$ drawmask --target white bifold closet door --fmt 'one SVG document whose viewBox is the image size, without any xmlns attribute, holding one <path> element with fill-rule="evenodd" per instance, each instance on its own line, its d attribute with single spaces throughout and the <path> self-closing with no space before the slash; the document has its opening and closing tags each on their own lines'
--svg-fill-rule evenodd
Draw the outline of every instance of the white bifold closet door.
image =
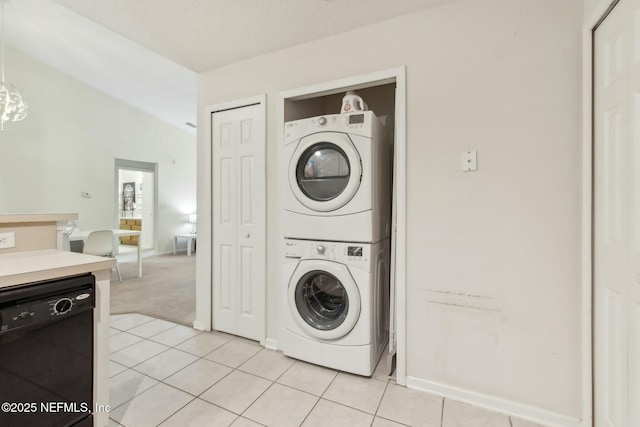
<svg viewBox="0 0 640 427">
<path fill-rule="evenodd" d="M 621 0 L 595 32 L 594 47 L 594 267 L 594 410 L 596 427 L 623 427 L 640 426 L 640 0 Z"/>
<path fill-rule="evenodd" d="M 265 141 L 264 113 L 261 104 L 212 113 L 212 140 L 213 236 L 212 267 L 213 289 L 213 329 L 259 341 L 265 338 L 265 237 L 266 233 L 265 216 Z"/>
</svg>

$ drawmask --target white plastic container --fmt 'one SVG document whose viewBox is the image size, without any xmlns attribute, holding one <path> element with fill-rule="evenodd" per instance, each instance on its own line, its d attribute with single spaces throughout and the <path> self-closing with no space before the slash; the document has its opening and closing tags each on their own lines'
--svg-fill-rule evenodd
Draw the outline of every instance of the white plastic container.
<svg viewBox="0 0 640 427">
<path fill-rule="evenodd" d="M 350 113 L 360 111 L 367 111 L 368 109 L 367 105 L 362 98 L 352 91 L 348 91 L 343 98 L 342 102 L 341 113 Z"/>
</svg>

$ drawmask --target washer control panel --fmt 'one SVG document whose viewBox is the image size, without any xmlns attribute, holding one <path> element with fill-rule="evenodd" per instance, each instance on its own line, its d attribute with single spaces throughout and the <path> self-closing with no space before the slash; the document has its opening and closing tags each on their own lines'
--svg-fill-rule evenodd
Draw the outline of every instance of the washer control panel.
<svg viewBox="0 0 640 427">
<path fill-rule="evenodd" d="M 320 241 L 316 241 L 293 239 L 285 239 L 284 246 L 285 257 L 289 258 L 306 259 L 325 259 L 334 261 L 355 263 L 353 262 L 368 262 L 370 255 L 370 244 Z"/>
</svg>

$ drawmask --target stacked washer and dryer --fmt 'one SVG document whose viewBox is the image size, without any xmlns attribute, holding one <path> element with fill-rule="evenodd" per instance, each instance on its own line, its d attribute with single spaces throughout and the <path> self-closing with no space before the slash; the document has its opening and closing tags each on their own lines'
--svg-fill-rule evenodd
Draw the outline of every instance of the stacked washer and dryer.
<svg viewBox="0 0 640 427">
<path fill-rule="evenodd" d="M 286 289 L 284 293 L 282 348 L 285 355 L 320 365 L 365 376 L 371 376 L 388 341 L 389 303 L 389 277 L 392 170 L 393 149 L 378 118 L 372 111 L 345 111 L 343 102 L 343 113 L 292 121 L 285 124 L 284 154 L 287 161 L 284 219 L 285 253 L 282 283 Z"/>
</svg>

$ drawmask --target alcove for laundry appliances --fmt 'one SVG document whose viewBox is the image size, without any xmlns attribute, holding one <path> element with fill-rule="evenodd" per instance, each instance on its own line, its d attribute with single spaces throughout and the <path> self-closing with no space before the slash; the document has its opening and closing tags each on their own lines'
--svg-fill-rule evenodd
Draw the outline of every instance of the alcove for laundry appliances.
<svg viewBox="0 0 640 427">
<path fill-rule="evenodd" d="M 297 98 L 293 99 L 285 99 L 284 111 L 285 113 L 284 120 L 285 122 L 323 115 L 334 114 L 340 113 L 342 99 L 346 91 L 354 91 L 361 96 L 368 106 L 368 110 L 373 111 L 383 124 L 388 134 L 387 136 L 393 140 L 395 128 L 395 98 L 396 86 L 395 82 L 379 84 L 375 86 L 358 88 L 357 86 L 347 87 L 336 93 L 315 96 L 308 98 L 301 99 Z"/>
<path fill-rule="evenodd" d="M 278 140 L 283 141 L 283 129 L 286 122 L 314 117 L 340 113 L 343 97 L 347 91 L 354 91 L 364 100 L 369 110 L 374 112 L 384 126 L 387 138 L 393 143 L 393 163 L 391 248 L 390 271 L 391 286 L 390 307 L 390 329 L 388 350 L 386 361 L 389 372 L 395 369 L 398 384 L 404 385 L 406 372 L 405 359 L 405 299 L 405 202 L 405 95 L 404 68 L 399 68 L 287 91 L 280 94 L 278 126 L 280 134 Z M 279 158 L 279 167 L 286 169 L 288 165 L 288 159 Z M 286 184 L 281 180 L 280 189 Z M 280 233 L 281 240 L 286 237 Z"/>
</svg>

